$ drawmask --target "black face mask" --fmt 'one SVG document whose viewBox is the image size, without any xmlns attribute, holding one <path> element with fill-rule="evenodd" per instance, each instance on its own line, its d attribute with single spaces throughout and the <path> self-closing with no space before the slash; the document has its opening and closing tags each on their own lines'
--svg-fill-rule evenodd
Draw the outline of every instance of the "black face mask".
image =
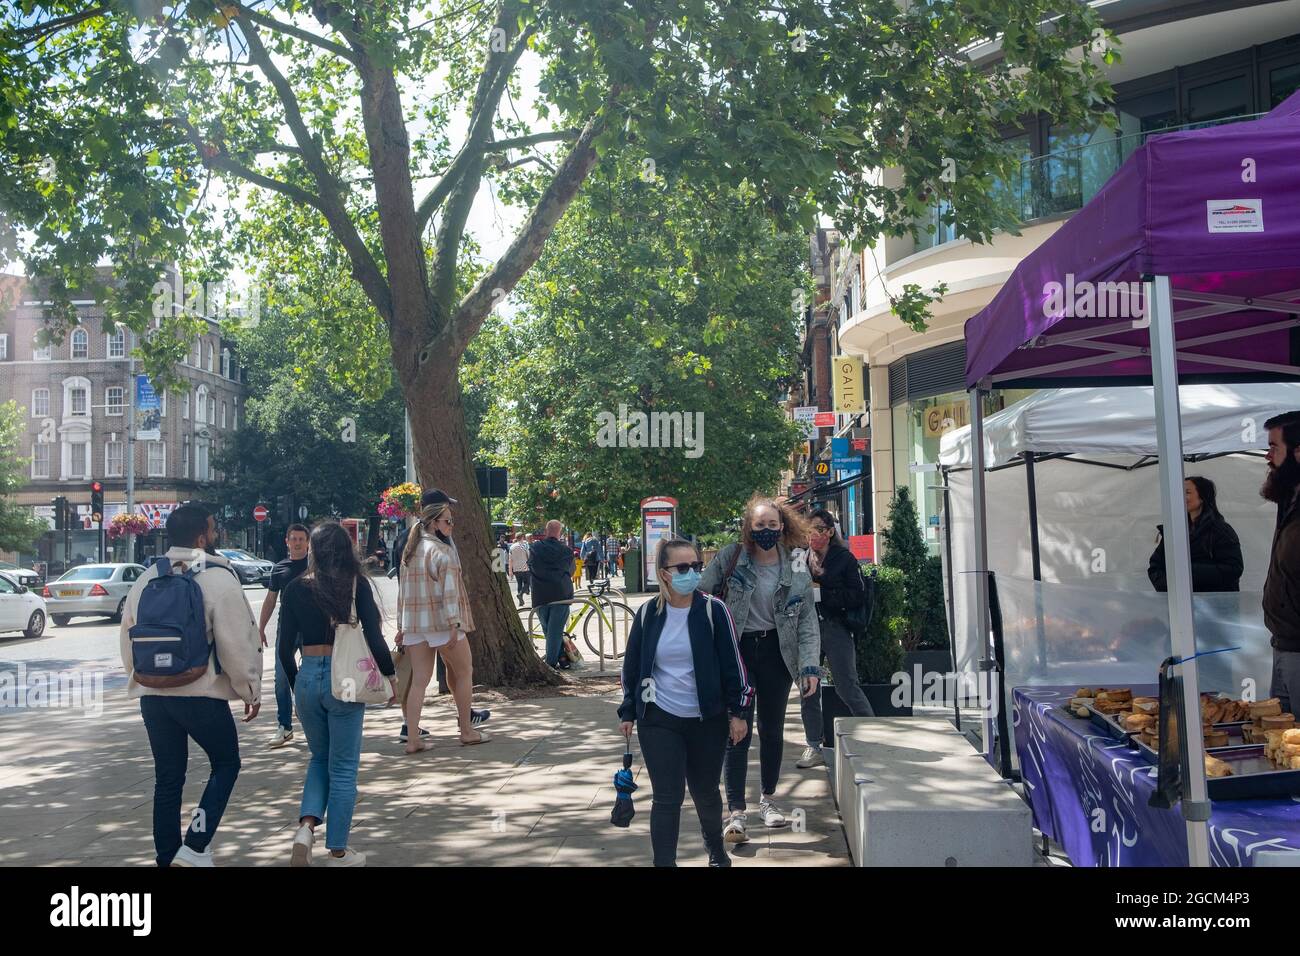
<svg viewBox="0 0 1300 956">
<path fill-rule="evenodd" d="M 779 541 L 782 531 L 774 529 L 755 530 L 752 534 L 753 539 L 758 546 L 764 550 L 771 550 Z"/>
</svg>

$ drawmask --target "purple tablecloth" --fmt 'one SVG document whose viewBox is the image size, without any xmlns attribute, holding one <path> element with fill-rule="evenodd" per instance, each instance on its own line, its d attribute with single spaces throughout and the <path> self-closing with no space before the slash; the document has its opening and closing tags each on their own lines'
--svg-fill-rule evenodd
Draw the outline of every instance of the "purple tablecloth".
<svg viewBox="0 0 1300 956">
<path fill-rule="evenodd" d="M 1072 717 L 1060 709 L 1075 687 L 1014 687 L 1014 739 L 1036 826 L 1063 847 L 1073 864 L 1080 866 L 1187 866 L 1186 826 L 1178 808 L 1163 810 L 1147 806 L 1155 787 L 1155 768 L 1125 744 L 1104 735 L 1087 720 Z M 1214 802 L 1210 822 L 1210 855 L 1215 866 L 1253 866 L 1253 854 L 1261 850 L 1300 850 L 1300 797 Z M 1133 688 L 1135 694 L 1156 694 L 1153 686 Z"/>
</svg>

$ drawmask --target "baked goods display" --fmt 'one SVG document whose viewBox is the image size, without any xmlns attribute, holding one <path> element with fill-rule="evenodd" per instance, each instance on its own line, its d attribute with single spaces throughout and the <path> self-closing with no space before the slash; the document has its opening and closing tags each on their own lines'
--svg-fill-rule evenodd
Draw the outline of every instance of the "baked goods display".
<svg viewBox="0 0 1300 956">
<path fill-rule="evenodd" d="M 1243 728 L 1243 740 L 1248 743 L 1268 743 L 1268 731 L 1283 731 L 1293 729 L 1296 723 L 1294 714 L 1283 712 L 1278 698 L 1271 698 L 1249 704 L 1250 723 Z"/>
<path fill-rule="evenodd" d="M 1135 735 L 1136 739 L 1152 750 L 1159 750 L 1159 725 L 1160 701 L 1156 697 L 1134 696 L 1130 688 L 1100 688 L 1080 687 L 1070 699 L 1068 709 L 1078 717 L 1087 718 L 1093 712 L 1113 718 L 1120 728 Z M 1204 747 L 1209 748 L 1226 747 L 1232 742 L 1227 729 L 1219 725 L 1253 720 L 1261 735 L 1264 729 L 1286 730 L 1295 727 L 1294 716 L 1281 713 L 1280 704 L 1275 700 L 1260 702 L 1233 699 L 1208 692 L 1201 695 L 1201 709 Z"/>
<path fill-rule="evenodd" d="M 1290 728 L 1286 729 L 1271 729 L 1264 731 L 1265 739 L 1265 757 L 1279 769 L 1300 769 L 1300 729 Z"/>
</svg>

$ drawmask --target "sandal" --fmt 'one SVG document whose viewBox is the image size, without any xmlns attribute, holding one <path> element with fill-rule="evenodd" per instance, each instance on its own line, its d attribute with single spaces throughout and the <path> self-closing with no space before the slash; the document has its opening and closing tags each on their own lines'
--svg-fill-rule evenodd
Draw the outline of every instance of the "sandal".
<svg viewBox="0 0 1300 956">
<path fill-rule="evenodd" d="M 461 739 L 460 742 L 461 746 L 471 746 L 481 744 L 489 741 L 492 739 L 490 734 L 484 731 L 478 731 L 478 739 L 472 740 L 467 740 Z"/>
</svg>

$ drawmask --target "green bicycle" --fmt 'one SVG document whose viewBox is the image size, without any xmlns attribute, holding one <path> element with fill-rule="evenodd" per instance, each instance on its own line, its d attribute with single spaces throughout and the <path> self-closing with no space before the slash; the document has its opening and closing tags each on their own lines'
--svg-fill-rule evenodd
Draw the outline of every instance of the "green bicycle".
<svg viewBox="0 0 1300 956">
<path fill-rule="evenodd" d="M 576 596 L 570 605 L 572 609 L 563 633 L 572 640 L 581 626 L 583 641 L 599 660 L 601 653 L 601 637 L 603 631 L 605 659 L 617 660 L 623 657 L 635 612 L 629 605 L 606 594 L 608 581 L 593 583 L 590 595 Z M 536 608 L 519 608 L 518 613 L 525 632 L 533 640 L 544 641 L 545 637 Z"/>
</svg>

